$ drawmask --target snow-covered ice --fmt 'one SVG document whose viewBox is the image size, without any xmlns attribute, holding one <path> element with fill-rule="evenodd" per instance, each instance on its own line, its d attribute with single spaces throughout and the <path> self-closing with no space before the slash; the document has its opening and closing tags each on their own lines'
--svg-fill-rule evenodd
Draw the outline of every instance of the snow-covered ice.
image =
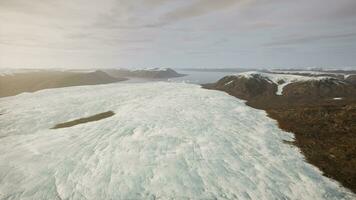
<svg viewBox="0 0 356 200">
<path fill-rule="evenodd" d="M 229 81 L 229 82 L 224 84 L 224 85 L 228 85 L 234 82 L 235 81 Z"/>
<path fill-rule="evenodd" d="M 334 181 L 323 176 L 319 170 L 306 162 L 297 148 L 283 142 L 293 140 L 293 135 L 279 129 L 275 121 L 267 117 L 265 112 L 248 107 L 241 101 L 222 92 L 202 89 L 197 85 L 178 83 L 151 82 L 153 83 L 96 85 L 44 90 L 0 99 L 0 188 L 0 199 L 186 199 L 354 199 L 354 195 Z M 61 129 L 51 129 L 55 124 L 89 116 L 110 110 L 116 112 L 114 116 L 98 121 Z"/>
<path fill-rule="evenodd" d="M 333 100 L 342 100 L 344 98 L 342 97 L 337 97 L 333 98 Z"/>
</svg>

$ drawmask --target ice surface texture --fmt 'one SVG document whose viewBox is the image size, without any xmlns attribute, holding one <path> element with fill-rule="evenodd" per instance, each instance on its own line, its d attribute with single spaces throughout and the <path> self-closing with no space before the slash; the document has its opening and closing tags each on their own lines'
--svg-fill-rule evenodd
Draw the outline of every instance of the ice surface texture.
<svg viewBox="0 0 356 200">
<path fill-rule="evenodd" d="M 267 117 L 265 112 L 248 107 L 241 101 L 222 92 L 202 89 L 196 85 L 177 83 L 153 82 L 155 83 L 125 84 L 121 83 L 104 85 L 51 89 L 30 93 L 0 99 L 0 146 L 0 199 L 170 199 L 309 199 L 351 199 L 356 197 L 335 182 L 321 175 L 320 171 L 305 162 L 298 149 L 283 142 L 293 140 L 293 135 L 282 131 L 277 126 L 275 121 Z M 61 129 L 51 129 L 55 124 L 97 114 L 108 110 L 115 112 L 114 116 L 98 121 Z"/>
</svg>

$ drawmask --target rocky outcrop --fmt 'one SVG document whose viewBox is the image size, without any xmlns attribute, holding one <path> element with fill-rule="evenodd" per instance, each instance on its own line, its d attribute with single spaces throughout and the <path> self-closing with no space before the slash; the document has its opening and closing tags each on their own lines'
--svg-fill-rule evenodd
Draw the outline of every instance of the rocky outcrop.
<svg viewBox="0 0 356 200">
<path fill-rule="evenodd" d="M 216 89 L 225 91 L 230 94 L 234 96 L 238 96 L 239 98 L 247 100 L 258 96 L 268 96 L 272 95 L 276 92 L 277 88 L 277 86 L 276 85 L 257 75 L 256 76 L 252 78 L 248 78 L 241 76 L 242 77 L 236 76 L 227 76 L 218 81 L 217 83 L 213 84 L 208 84 L 204 86 L 209 87 Z"/>
</svg>

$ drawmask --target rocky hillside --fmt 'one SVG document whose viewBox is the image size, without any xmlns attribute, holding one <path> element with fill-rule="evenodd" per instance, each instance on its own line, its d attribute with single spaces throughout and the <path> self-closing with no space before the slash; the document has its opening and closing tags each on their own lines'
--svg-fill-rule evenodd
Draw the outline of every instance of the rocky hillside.
<svg viewBox="0 0 356 200">
<path fill-rule="evenodd" d="M 37 91 L 42 89 L 74 86 L 85 85 L 89 85 L 104 84 L 116 82 L 126 80 L 126 78 L 118 78 L 110 76 L 106 73 L 102 71 L 86 72 L 79 72 L 57 71 L 50 71 L 41 70 L 37 71 L 24 72 L 11 74 L 2 74 L 0 77 L 0 97 L 10 96 L 19 94 L 23 92 L 32 92 Z"/>
<path fill-rule="evenodd" d="M 348 76 L 347 79 L 327 76 L 309 76 L 271 73 L 253 72 L 248 72 L 232 76 L 227 76 L 215 83 L 204 85 L 204 87 L 225 91 L 230 94 L 239 98 L 251 101 L 258 103 L 262 103 L 261 108 L 293 104 L 294 105 L 299 104 L 303 105 L 318 104 L 322 102 L 338 100 L 345 101 L 354 100 L 356 97 L 356 85 L 354 81 L 355 76 Z M 265 102 L 266 99 L 270 101 Z"/>
<path fill-rule="evenodd" d="M 339 181 L 345 186 L 356 192 L 356 92 L 355 75 L 335 76 L 314 76 L 297 74 L 249 72 L 225 77 L 216 83 L 203 85 L 206 89 L 212 89 L 224 91 L 238 98 L 247 100 L 247 104 L 253 107 L 266 110 L 269 116 L 277 120 L 280 127 L 295 134 L 296 139 L 294 144 L 298 146 L 306 157 L 308 161 L 316 166 L 323 171 L 325 175 Z"/>
<path fill-rule="evenodd" d="M 92 71 L 78 70 L 11 70 L 0 72 L 0 97 L 3 97 L 15 95 L 25 92 L 32 92 L 44 89 L 84 85 L 89 85 L 104 84 L 127 80 L 129 78 L 156 79 L 163 79 L 184 76 L 169 68 L 153 68 L 151 69 L 130 70 L 126 69 L 112 69 Z"/>
<path fill-rule="evenodd" d="M 274 94 L 277 90 L 277 85 L 273 84 L 269 80 L 264 78 L 259 74 L 251 74 L 251 77 L 239 76 L 227 76 L 215 83 L 204 85 L 207 87 L 225 91 L 234 96 L 238 96 L 239 98 L 247 100 L 253 98 L 260 96 L 269 96 Z"/>
</svg>

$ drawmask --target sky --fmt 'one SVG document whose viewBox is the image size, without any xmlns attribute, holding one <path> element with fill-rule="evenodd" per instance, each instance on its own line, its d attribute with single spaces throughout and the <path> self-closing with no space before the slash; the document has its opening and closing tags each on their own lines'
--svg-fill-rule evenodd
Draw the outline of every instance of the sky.
<svg viewBox="0 0 356 200">
<path fill-rule="evenodd" d="M 332 68 L 356 68 L 356 0 L 100 0 L 0 0 L 0 68 L 101 68 L 124 67 L 130 68 L 151 67 L 195 68 L 228 68 L 232 67 L 259 68 L 323 67 Z"/>
</svg>

